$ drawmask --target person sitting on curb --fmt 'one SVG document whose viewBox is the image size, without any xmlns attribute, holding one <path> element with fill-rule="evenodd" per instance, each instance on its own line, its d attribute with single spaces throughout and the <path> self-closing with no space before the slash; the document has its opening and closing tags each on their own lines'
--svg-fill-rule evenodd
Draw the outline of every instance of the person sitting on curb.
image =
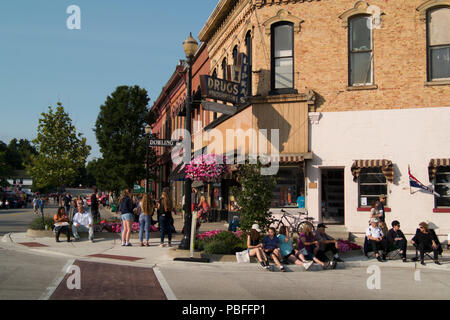
<svg viewBox="0 0 450 320">
<path fill-rule="evenodd" d="M 61 232 L 66 233 L 67 237 L 67 242 L 71 242 L 70 237 L 69 223 L 69 218 L 65 211 L 65 207 L 60 207 L 54 217 L 55 226 L 56 238 L 56 242 L 58 243 L 60 242 L 59 237 Z"/>
<path fill-rule="evenodd" d="M 416 248 L 416 257 L 411 260 L 418 261 L 417 255 L 417 251 L 420 251 L 420 260 L 422 265 L 425 265 L 424 256 L 426 252 L 433 252 L 434 256 L 433 258 L 436 265 L 441 265 L 438 258 L 440 252 L 442 254 L 442 248 L 440 245 L 439 240 L 434 230 L 430 229 L 428 224 L 425 222 L 419 223 L 419 229 L 417 230 L 415 235 L 411 242 Z"/>
<path fill-rule="evenodd" d="M 79 234 L 78 236 L 78 231 L 85 232 L 89 232 L 89 239 L 93 244 L 94 240 L 94 232 L 93 219 L 91 214 L 85 210 L 82 200 L 77 201 L 78 210 L 73 219 L 72 233 L 73 233 L 76 242 L 80 240 Z"/>
<path fill-rule="evenodd" d="M 382 229 L 378 226 L 379 220 L 373 217 L 370 222 L 372 225 L 367 228 L 366 236 L 375 254 L 378 261 L 381 262 L 386 261 L 387 247 L 387 243 L 384 235 Z M 382 255 L 381 257 L 378 250 L 382 250 Z"/>
<path fill-rule="evenodd" d="M 298 245 L 299 252 L 304 256 L 306 260 L 311 260 L 320 265 L 325 269 L 332 268 L 332 269 L 336 268 L 336 261 L 328 262 L 330 261 L 324 262 L 317 258 L 316 255 L 319 249 L 319 243 L 315 240 L 313 231 L 312 230 L 312 226 L 308 225 L 305 225 L 302 232 L 300 234 Z"/>
<path fill-rule="evenodd" d="M 322 261 L 329 261 L 329 259 L 326 255 L 326 252 L 331 251 L 334 255 L 333 260 L 336 262 L 344 262 L 339 255 L 339 250 L 338 241 L 333 238 L 326 233 L 325 229 L 327 228 L 324 223 L 319 224 L 315 233 L 315 239 L 319 244 L 319 249 L 317 253 L 318 259 Z"/>
<path fill-rule="evenodd" d="M 248 252 L 250 257 L 254 257 L 256 256 L 262 268 L 266 270 L 270 270 L 270 265 L 267 257 L 264 252 L 262 243 L 260 243 L 260 236 L 261 230 L 258 224 L 254 224 L 247 238 L 247 244 Z"/>
<path fill-rule="evenodd" d="M 398 221 L 393 221 L 392 224 L 392 229 L 388 231 L 387 237 L 388 247 L 389 248 L 396 249 L 400 249 L 403 262 L 407 262 L 407 240 L 405 236 L 401 230 L 400 229 L 400 222 Z"/>
<path fill-rule="evenodd" d="M 302 254 L 298 250 L 294 250 L 293 246 L 292 241 L 289 236 L 289 227 L 282 226 L 278 235 L 279 243 L 279 250 L 283 258 L 283 263 L 289 264 L 290 263 L 301 266 L 304 266 L 307 271 L 313 263 L 313 261 L 307 262 Z"/>
<path fill-rule="evenodd" d="M 284 267 L 281 263 L 280 261 L 281 259 L 282 261 L 280 252 L 278 249 L 278 239 L 276 236 L 276 229 L 272 227 L 270 228 L 269 229 L 268 234 L 262 241 L 262 247 L 267 258 L 268 259 L 272 258 L 272 259 L 279 268 L 281 272 L 285 272 L 286 271 Z"/>
</svg>

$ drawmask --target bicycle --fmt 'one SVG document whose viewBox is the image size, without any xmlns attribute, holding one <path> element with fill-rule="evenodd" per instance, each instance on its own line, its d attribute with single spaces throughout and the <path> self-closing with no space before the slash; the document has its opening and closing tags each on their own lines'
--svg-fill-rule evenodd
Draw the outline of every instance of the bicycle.
<svg viewBox="0 0 450 320">
<path fill-rule="evenodd" d="M 299 216 L 296 216 L 292 214 L 287 212 L 283 209 L 280 211 L 284 214 L 282 216 L 279 220 L 274 218 L 273 222 L 276 230 L 279 230 L 281 226 L 289 226 L 290 231 L 290 235 L 292 238 L 294 233 L 300 234 L 305 226 L 308 225 L 312 228 L 312 231 L 315 231 L 315 228 L 312 222 L 314 218 L 308 216 L 309 215 L 307 209 L 306 212 L 298 212 Z M 306 216 L 307 217 L 302 218 L 302 216 Z M 294 220 L 292 223 L 290 219 Z"/>
</svg>

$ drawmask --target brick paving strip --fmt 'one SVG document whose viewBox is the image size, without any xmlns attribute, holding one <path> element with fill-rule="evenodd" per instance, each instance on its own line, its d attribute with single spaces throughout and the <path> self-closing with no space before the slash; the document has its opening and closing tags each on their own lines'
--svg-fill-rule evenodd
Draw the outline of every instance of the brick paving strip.
<svg viewBox="0 0 450 320">
<path fill-rule="evenodd" d="M 166 296 L 156 276 L 154 271 L 150 268 L 116 265 L 83 261 L 76 260 L 73 265 L 80 267 L 81 277 L 81 290 L 71 290 L 67 288 L 67 281 L 71 276 L 73 278 L 74 273 L 65 275 L 65 276 L 50 298 L 50 300 L 167 300 Z"/>
<path fill-rule="evenodd" d="M 24 243 L 18 243 L 21 245 L 31 248 L 47 247 L 49 246 L 45 245 L 35 242 L 28 242 Z"/>
<path fill-rule="evenodd" d="M 93 255 L 89 255 L 89 257 L 100 258 L 111 259 L 115 260 L 130 261 L 134 262 L 137 261 L 145 259 L 143 258 L 132 257 L 126 256 L 111 255 L 101 254 L 95 254 Z"/>
</svg>

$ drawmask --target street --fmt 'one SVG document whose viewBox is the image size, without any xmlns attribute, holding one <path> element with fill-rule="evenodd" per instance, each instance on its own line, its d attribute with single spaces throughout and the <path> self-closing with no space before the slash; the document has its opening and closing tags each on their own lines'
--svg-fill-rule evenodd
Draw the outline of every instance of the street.
<svg viewBox="0 0 450 320">
<path fill-rule="evenodd" d="M 38 216 L 34 215 L 32 210 L 29 208 L 27 209 L 20 209 L 0 210 L 0 236 L 4 235 L 11 232 L 26 232 L 30 223 Z M 44 209 L 45 214 L 49 213 L 51 209 Z"/>
</svg>

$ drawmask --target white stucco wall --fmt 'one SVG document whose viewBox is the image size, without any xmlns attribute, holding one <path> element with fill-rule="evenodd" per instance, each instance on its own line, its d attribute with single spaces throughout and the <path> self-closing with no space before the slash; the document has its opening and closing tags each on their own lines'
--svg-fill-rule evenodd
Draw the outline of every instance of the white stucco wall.
<svg viewBox="0 0 450 320">
<path fill-rule="evenodd" d="M 450 158 L 450 107 L 435 108 L 344 112 L 322 113 L 319 124 L 310 124 L 310 149 L 314 155 L 313 161 L 307 161 L 307 182 L 318 182 L 318 189 L 307 189 L 307 204 L 310 214 L 320 220 L 321 182 L 321 168 L 344 168 L 345 178 L 345 222 L 348 232 L 362 232 L 366 229 L 369 216 L 369 212 L 358 212 L 358 183 L 353 182 L 351 167 L 355 160 L 385 159 L 393 161 L 395 173 L 395 184 L 388 183 L 389 206 L 393 211 L 385 214 L 388 227 L 393 220 L 400 220 L 404 233 L 414 233 L 418 224 L 423 221 L 431 222 L 436 225 L 438 234 L 450 234 L 450 213 L 433 213 L 434 205 L 434 196 L 420 192 L 410 195 L 408 165 L 411 165 L 412 174 L 424 184 L 429 185 L 428 166 L 432 158 Z"/>
</svg>

